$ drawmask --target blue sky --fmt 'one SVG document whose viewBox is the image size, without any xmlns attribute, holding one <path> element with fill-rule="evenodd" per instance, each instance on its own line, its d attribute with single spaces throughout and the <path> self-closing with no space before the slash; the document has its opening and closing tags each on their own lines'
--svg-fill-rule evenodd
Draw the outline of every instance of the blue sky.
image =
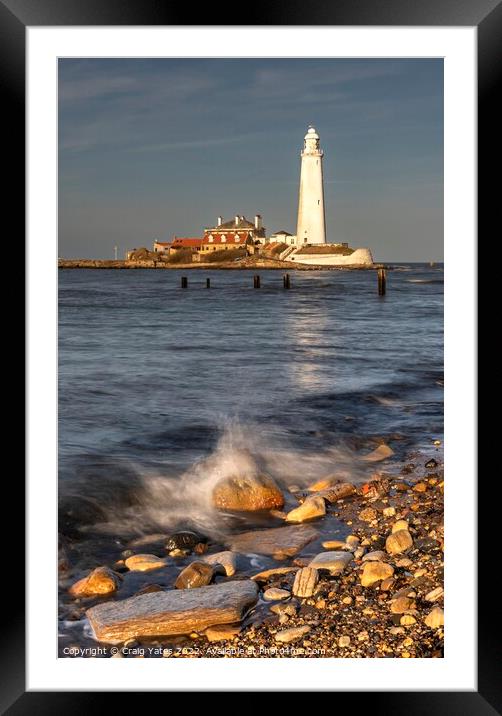
<svg viewBox="0 0 502 716">
<path fill-rule="evenodd" d="M 151 246 L 153 239 L 168 240 L 173 236 L 197 236 L 220 215 L 230 218 L 239 213 L 251 218 L 259 212 L 267 229 L 295 232 L 301 147 L 307 126 L 312 123 L 319 132 L 324 152 L 325 199 L 328 241 L 347 241 L 353 246 L 369 246 L 378 261 L 441 261 L 443 256 L 443 61 L 438 59 L 371 60 L 308 59 L 60 59 L 59 64 L 59 256 L 113 258 L 113 245 L 119 245 L 119 256 L 132 247 Z"/>
</svg>

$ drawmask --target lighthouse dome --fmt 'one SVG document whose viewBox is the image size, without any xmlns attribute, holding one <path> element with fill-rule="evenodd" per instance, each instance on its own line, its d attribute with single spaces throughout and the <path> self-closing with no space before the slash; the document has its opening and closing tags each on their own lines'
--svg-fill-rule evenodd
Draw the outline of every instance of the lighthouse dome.
<svg viewBox="0 0 502 716">
<path fill-rule="evenodd" d="M 319 136 L 316 130 L 313 126 L 309 126 L 307 133 L 305 136 L 305 139 L 319 139 Z"/>
</svg>

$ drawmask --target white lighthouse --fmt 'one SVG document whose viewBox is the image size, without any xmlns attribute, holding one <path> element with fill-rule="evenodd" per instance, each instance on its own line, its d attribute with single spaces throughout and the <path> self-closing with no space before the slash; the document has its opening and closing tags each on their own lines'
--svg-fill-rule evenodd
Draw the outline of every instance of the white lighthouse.
<svg viewBox="0 0 502 716">
<path fill-rule="evenodd" d="M 297 244 L 300 246 L 304 244 L 326 244 L 326 238 L 323 180 L 322 161 L 324 152 L 320 148 L 320 138 L 314 127 L 310 126 L 304 139 L 304 147 L 301 153 L 301 168 L 297 228 Z"/>
</svg>

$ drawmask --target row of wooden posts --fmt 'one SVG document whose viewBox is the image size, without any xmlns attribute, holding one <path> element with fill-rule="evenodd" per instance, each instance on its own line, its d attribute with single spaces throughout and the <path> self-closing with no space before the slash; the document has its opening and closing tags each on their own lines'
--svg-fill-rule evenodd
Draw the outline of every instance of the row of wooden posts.
<svg viewBox="0 0 502 716">
<path fill-rule="evenodd" d="M 386 269 L 380 268 L 377 275 L 378 285 L 378 295 L 384 296 L 386 292 Z M 290 289 L 291 287 L 290 274 L 287 273 L 283 275 L 283 289 Z M 261 287 L 261 280 L 259 275 L 253 275 L 253 286 L 256 290 Z M 188 288 L 188 278 L 184 276 L 181 279 L 181 288 Z M 211 287 L 210 278 L 206 278 L 206 288 L 208 289 Z"/>
</svg>

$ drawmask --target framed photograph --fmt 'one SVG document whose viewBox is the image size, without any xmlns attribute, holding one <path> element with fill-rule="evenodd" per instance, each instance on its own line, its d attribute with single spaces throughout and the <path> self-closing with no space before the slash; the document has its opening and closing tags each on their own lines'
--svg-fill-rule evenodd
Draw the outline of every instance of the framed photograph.
<svg viewBox="0 0 502 716">
<path fill-rule="evenodd" d="M 476 611 L 476 343 L 477 131 L 488 143 L 496 128 L 491 95 L 500 69 L 501 8 L 494 0 L 452 7 L 447 3 L 333 3 L 283 9 L 256 6 L 242 23 L 199 15 L 199 23 L 153 2 L 75 3 L 2 0 L 0 7 L 7 136 L 27 153 L 12 164 L 11 195 L 26 214 L 27 348 L 26 612 L 14 612 L 3 655 L 2 713 L 89 711 L 95 691 L 333 691 L 370 696 L 378 711 L 491 714 L 502 708 L 494 637 Z M 478 200 L 487 222 L 493 209 L 493 185 Z"/>
</svg>

